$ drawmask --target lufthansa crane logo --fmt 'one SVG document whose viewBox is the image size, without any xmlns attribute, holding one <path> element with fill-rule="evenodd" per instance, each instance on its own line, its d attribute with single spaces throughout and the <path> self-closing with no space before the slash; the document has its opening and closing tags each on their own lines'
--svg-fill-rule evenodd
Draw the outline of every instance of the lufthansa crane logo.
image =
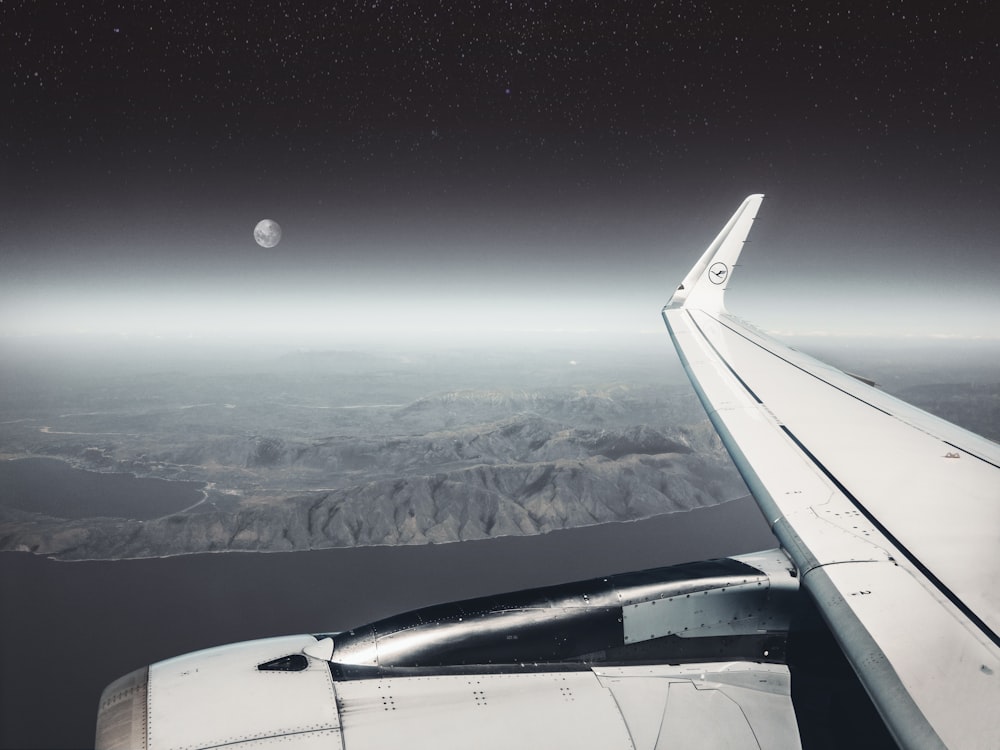
<svg viewBox="0 0 1000 750">
<path fill-rule="evenodd" d="M 727 279 L 729 270 L 725 264 L 721 262 L 716 262 L 709 268 L 709 276 L 710 280 L 713 284 L 720 285 Z"/>
</svg>

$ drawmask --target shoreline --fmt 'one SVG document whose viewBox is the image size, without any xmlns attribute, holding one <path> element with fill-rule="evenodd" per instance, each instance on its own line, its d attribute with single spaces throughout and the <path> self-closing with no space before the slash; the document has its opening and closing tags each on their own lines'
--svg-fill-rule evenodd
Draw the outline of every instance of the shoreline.
<svg viewBox="0 0 1000 750">
<path fill-rule="evenodd" d="M 753 502 L 751 494 L 694 508 L 677 509 L 641 518 L 602 522 L 545 531 L 534 534 L 507 534 L 481 539 L 458 539 L 436 542 L 415 542 L 400 544 L 387 543 L 350 546 L 311 547 L 299 550 L 277 549 L 232 549 L 202 550 L 161 555 L 108 558 L 62 558 L 56 554 L 17 549 L 0 550 L 0 554 L 27 554 L 57 563 L 86 563 L 152 560 L 167 560 L 182 557 L 210 556 L 232 554 L 264 555 L 321 552 L 332 550 L 345 550 L 454 545 L 510 539 L 543 538 L 561 534 L 607 527 L 621 527 L 633 524 L 644 523 L 701 511 L 733 503 Z"/>
</svg>

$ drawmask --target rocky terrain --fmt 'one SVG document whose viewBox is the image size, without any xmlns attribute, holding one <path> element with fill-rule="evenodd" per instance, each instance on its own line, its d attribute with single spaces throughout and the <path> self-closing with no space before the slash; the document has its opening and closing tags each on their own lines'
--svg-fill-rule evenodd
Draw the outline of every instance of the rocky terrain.
<svg viewBox="0 0 1000 750">
<path fill-rule="evenodd" d="M 743 491 L 740 481 L 721 456 L 699 456 L 679 442 L 672 452 L 661 452 L 664 436 L 645 430 L 655 453 L 632 452 L 612 459 L 597 452 L 592 456 L 511 463 L 480 463 L 427 475 L 420 473 L 365 482 L 332 491 L 240 503 L 231 510 L 180 513 L 145 522 L 125 519 L 94 519 L 71 521 L 43 518 L 9 510 L 0 524 L 0 545 L 7 549 L 23 549 L 70 558 L 157 556 L 197 551 L 248 550 L 273 551 L 361 545 L 442 542 L 515 534 L 531 534 L 610 521 L 632 520 L 731 500 Z M 611 442 L 634 440 L 636 436 L 616 432 Z"/>
<path fill-rule="evenodd" d="M 4 458 L 55 457 L 88 474 L 64 480 L 62 491 L 47 484 L 42 502 L 23 484 L 0 484 L 0 550 L 24 550 L 68 559 L 125 558 L 233 550 L 275 551 L 370 545 L 434 543 L 536 533 L 605 522 L 632 520 L 719 503 L 747 493 L 689 387 L 656 359 L 612 353 L 582 369 L 562 355 L 447 354 L 424 358 L 331 352 L 284 356 L 254 370 L 145 372 L 59 379 L 47 369 L 31 378 L 1 367 L 0 438 Z M 903 398 L 993 438 L 997 437 L 997 388 L 985 359 L 964 383 L 937 369 L 932 374 L 951 381 L 927 384 L 916 370 L 869 358 L 870 371 Z M 145 480 L 168 480 L 110 504 L 92 493 L 112 494 L 100 481 L 127 474 Z M 179 487 L 191 481 L 178 505 L 163 490 Z"/>
<path fill-rule="evenodd" d="M 56 395 L 32 411 L 21 405 L 0 426 L 6 459 L 42 456 L 61 459 L 93 476 L 121 475 L 201 483 L 203 499 L 166 516 L 150 517 L 137 496 L 133 512 L 116 510 L 112 517 L 88 510 L 87 499 L 67 491 L 31 504 L 28 491 L 0 492 L 0 549 L 18 549 L 70 559 L 123 558 L 231 550 L 295 550 L 346 546 L 440 542 L 542 532 L 604 522 L 631 520 L 723 502 L 746 492 L 688 387 L 664 385 L 655 371 L 632 366 L 632 381 L 593 382 L 604 372 L 565 375 L 552 365 L 534 363 L 534 375 L 547 386 L 480 387 L 485 380 L 516 380 L 493 361 L 479 377 L 470 365 L 461 370 L 467 389 L 425 390 L 451 362 L 414 373 L 408 360 L 359 358 L 353 355 L 284 359 L 265 373 L 204 376 L 154 374 L 79 387 L 61 403 Z"/>
</svg>

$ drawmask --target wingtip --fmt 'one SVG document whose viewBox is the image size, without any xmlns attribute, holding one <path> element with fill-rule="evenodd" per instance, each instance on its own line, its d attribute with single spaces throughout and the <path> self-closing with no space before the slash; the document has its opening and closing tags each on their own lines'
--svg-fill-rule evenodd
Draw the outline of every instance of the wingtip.
<svg viewBox="0 0 1000 750">
<path fill-rule="evenodd" d="M 734 267 L 765 195 L 760 192 L 747 196 L 719 234 L 692 268 L 672 296 L 665 309 L 695 305 L 724 310 L 724 294 Z"/>
</svg>

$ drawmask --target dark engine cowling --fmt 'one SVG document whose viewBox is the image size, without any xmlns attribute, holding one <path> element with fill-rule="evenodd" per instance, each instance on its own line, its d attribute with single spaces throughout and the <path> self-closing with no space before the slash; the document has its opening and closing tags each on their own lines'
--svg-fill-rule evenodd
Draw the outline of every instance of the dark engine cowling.
<svg viewBox="0 0 1000 750">
<path fill-rule="evenodd" d="M 793 570 L 779 551 L 742 558 L 727 558 L 667 567 L 432 606 L 381 620 L 335 635 L 332 662 L 339 678 L 443 667 L 501 667 L 563 664 L 568 667 L 596 663 L 634 663 L 646 660 L 690 661 L 711 658 L 747 658 L 781 661 L 790 597 L 798 589 Z"/>
</svg>

